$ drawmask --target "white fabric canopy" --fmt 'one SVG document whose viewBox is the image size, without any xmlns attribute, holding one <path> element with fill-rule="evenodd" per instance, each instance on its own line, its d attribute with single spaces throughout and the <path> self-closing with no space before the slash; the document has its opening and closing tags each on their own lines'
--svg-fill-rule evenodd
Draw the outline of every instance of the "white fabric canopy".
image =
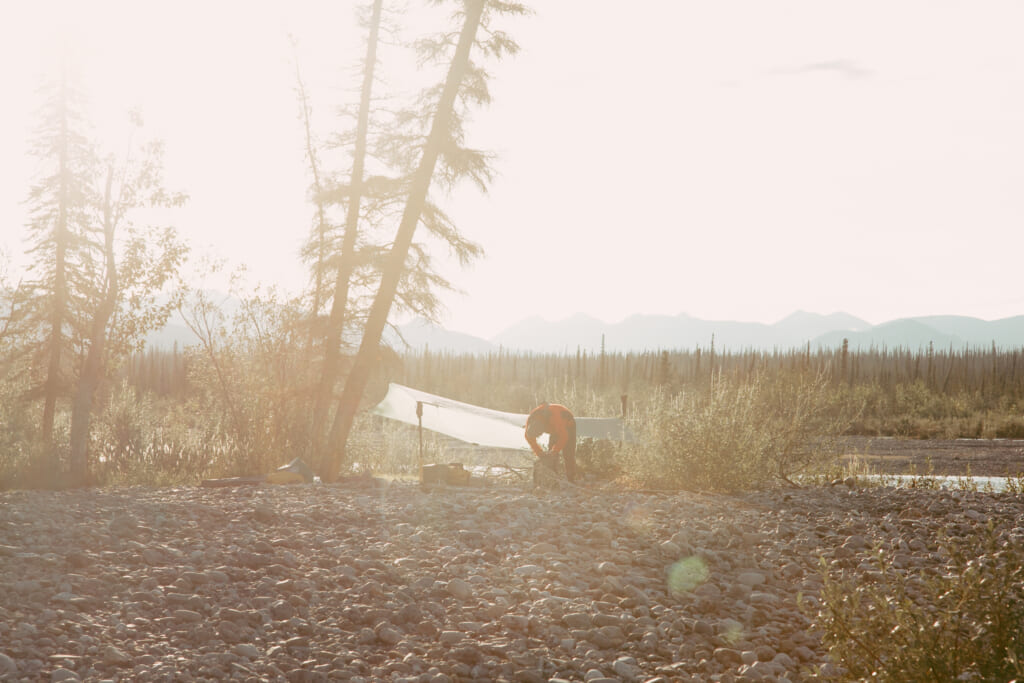
<svg viewBox="0 0 1024 683">
<path fill-rule="evenodd" d="M 491 447 L 515 449 L 528 449 L 524 434 L 525 426 L 528 415 L 492 410 L 419 391 L 396 383 L 391 383 L 385 398 L 371 410 L 375 414 L 412 425 L 418 425 L 417 402 L 422 404 L 422 427 L 470 443 Z M 588 438 L 632 441 L 632 436 L 619 418 L 577 418 L 577 438 Z M 538 440 L 542 445 L 546 435 Z"/>
</svg>

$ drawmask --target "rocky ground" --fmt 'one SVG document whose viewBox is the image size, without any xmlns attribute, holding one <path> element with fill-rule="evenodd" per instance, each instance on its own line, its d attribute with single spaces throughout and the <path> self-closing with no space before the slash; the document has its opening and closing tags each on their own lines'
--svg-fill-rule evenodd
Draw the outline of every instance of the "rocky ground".
<svg viewBox="0 0 1024 683">
<path fill-rule="evenodd" d="M 836 673 L 797 597 L 813 607 L 820 588 L 819 558 L 850 573 L 872 570 L 864 561 L 877 545 L 894 554 L 906 572 L 943 563 L 935 541 L 943 530 L 965 534 L 992 521 L 1007 533 L 1024 534 L 1024 500 L 1020 495 L 838 486 L 732 496 L 609 491 L 535 492 L 511 485 L 425 490 L 415 484 L 384 485 L 371 479 L 367 484 L 108 490 L 0 493 L 0 680 L 469 681 L 677 681 L 806 680 Z"/>
</svg>

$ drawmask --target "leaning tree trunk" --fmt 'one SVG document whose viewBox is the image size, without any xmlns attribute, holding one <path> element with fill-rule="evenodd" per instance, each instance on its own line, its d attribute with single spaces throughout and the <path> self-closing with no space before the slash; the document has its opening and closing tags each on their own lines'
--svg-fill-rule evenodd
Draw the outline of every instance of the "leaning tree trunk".
<svg viewBox="0 0 1024 683">
<path fill-rule="evenodd" d="M 84 361 L 72 407 L 70 434 L 70 473 L 72 486 L 84 486 L 90 483 L 88 463 L 88 440 L 94 399 L 102 379 L 107 326 L 116 306 L 118 295 L 118 282 L 114 249 L 114 220 L 112 215 L 111 196 L 113 173 L 113 168 L 108 172 L 104 203 L 104 247 L 107 280 L 103 298 L 98 304 L 91 323 L 89 347 Z"/>
<path fill-rule="evenodd" d="M 375 0 L 373 5 L 362 82 L 348 204 L 335 288 L 327 329 L 324 339 L 324 362 L 314 404 L 312 435 L 314 450 L 313 458 L 318 468 L 327 455 L 326 425 L 328 410 L 339 373 L 341 340 L 345 326 L 346 311 L 350 282 L 354 269 L 354 254 L 357 235 L 367 144 L 369 117 L 379 29 L 381 21 L 382 0 Z"/>
<path fill-rule="evenodd" d="M 465 22 L 443 88 L 419 165 L 414 174 L 408 197 L 394 243 L 385 260 L 380 283 L 365 326 L 360 346 L 342 392 L 328 439 L 328 452 L 321 475 L 328 482 L 336 480 L 345 457 L 345 449 L 358 406 L 367 384 L 387 321 L 403 272 L 414 234 L 423 210 L 438 157 L 449 138 L 450 124 L 457 95 L 463 78 L 468 69 L 470 53 L 481 18 L 486 0 L 468 0 L 466 4 Z"/>
</svg>

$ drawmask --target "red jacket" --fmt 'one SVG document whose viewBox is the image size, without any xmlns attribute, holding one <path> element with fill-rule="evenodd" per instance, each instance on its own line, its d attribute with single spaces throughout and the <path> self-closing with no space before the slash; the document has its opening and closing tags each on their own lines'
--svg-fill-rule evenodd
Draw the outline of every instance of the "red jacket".
<svg viewBox="0 0 1024 683">
<path fill-rule="evenodd" d="M 549 453 L 560 453 L 570 440 L 570 426 L 575 426 L 574 415 L 564 405 L 543 403 L 529 414 L 526 426 L 526 439 L 534 453 L 538 456 L 542 455 L 543 451 L 537 443 L 536 437 L 546 433 L 550 435 L 549 442 Z"/>
</svg>

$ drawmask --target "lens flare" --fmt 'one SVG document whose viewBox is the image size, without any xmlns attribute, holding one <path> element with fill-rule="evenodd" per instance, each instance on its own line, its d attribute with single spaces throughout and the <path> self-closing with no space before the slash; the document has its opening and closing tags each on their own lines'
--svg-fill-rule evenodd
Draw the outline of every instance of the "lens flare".
<svg viewBox="0 0 1024 683">
<path fill-rule="evenodd" d="M 744 635 L 742 624 L 734 620 L 728 619 L 724 622 L 724 627 L 719 636 L 729 645 L 733 645 L 742 639 Z"/>
<path fill-rule="evenodd" d="M 654 527 L 654 522 L 651 510 L 646 505 L 640 504 L 629 506 L 625 512 L 624 517 L 626 522 L 638 536 L 647 537 L 653 533 Z"/>
<path fill-rule="evenodd" d="M 675 562 L 669 569 L 667 581 L 669 589 L 674 593 L 690 592 L 707 580 L 709 572 L 705 562 L 699 557 L 693 556 Z"/>
</svg>

